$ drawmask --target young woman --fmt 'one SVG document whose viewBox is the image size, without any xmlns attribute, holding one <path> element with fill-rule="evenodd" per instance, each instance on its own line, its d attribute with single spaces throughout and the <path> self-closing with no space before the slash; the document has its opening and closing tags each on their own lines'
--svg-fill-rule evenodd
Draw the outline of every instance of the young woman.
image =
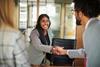
<svg viewBox="0 0 100 67">
<path fill-rule="evenodd" d="M 46 14 L 41 14 L 38 19 L 37 22 L 37 24 L 34 30 L 32 31 L 30 36 L 31 44 L 29 48 L 30 62 L 30 63 L 34 65 L 37 64 L 35 65 L 40 64 L 50 64 L 46 61 L 50 60 L 50 54 L 51 52 L 54 53 L 54 47 L 50 45 L 50 39 L 48 34 L 48 30 L 50 26 L 51 23 L 48 15 Z"/>
</svg>

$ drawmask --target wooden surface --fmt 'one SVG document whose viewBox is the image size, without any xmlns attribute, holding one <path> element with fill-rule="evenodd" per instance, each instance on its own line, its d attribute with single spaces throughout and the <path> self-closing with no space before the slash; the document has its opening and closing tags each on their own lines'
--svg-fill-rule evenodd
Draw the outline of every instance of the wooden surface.
<svg viewBox="0 0 100 67">
<path fill-rule="evenodd" d="M 81 66 L 55 66 L 43 65 L 34 65 L 31 67 L 83 67 Z"/>
</svg>

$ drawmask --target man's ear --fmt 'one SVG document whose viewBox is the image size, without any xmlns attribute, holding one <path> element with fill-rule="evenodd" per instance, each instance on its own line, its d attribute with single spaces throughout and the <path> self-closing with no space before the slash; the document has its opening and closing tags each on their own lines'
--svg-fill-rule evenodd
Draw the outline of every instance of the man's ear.
<svg viewBox="0 0 100 67">
<path fill-rule="evenodd" d="M 79 18 L 82 18 L 83 16 L 83 14 L 80 10 L 79 12 Z"/>
<path fill-rule="evenodd" d="M 18 3 L 21 1 L 19 0 L 14 0 L 16 6 L 18 6 Z"/>
</svg>

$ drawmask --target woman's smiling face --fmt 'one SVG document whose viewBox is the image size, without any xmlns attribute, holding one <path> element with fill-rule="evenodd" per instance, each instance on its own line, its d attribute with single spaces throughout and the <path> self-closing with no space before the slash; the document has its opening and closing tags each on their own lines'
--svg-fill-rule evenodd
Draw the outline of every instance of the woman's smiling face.
<svg viewBox="0 0 100 67">
<path fill-rule="evenodd" d="M 44 16 L 40 22 L 40 24 L 43 30 L 47 30 L 49 26 L 49 19 L 48 18 Z"/>
</svg>

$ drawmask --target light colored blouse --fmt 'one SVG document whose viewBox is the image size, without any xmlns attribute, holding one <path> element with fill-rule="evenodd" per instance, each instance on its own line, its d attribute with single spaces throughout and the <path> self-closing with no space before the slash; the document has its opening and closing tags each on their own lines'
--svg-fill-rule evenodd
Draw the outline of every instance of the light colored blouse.
<svg viewBox="0 0 100 67">
<path fill-rule="evenodd" d="M 26 49 L 28 45 L 25 43 L 25 39 L 23 35 L 18 31 L 13 31 L 15 30 L 11 31 L 10 30 L 8 31 L 4 30 L 0 30 L 0 67 L 30 67 L 30 65 L 28 61 L 28 57 Z"/>
</svg>

